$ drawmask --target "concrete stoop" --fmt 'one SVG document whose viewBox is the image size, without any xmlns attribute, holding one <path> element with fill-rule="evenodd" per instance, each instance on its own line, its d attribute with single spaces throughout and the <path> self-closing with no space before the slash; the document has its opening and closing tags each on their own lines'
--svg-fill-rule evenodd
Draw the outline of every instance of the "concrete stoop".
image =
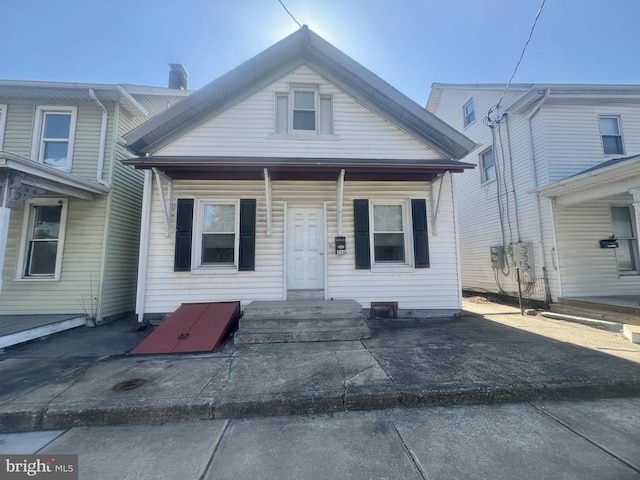
<svg viewBox="0 0 640 480">
<path fill-rule="evenodd" d="M 297 300 L 295 301 L 259 301 L 253 302 L 246 307 L 239 322 L 239 327 L 234 336 L 234 344 L 301 342 L 358 340 L 370 338 L 371 334 L 366 324 L 361 305 L 354 300 Z"/>
</svg>

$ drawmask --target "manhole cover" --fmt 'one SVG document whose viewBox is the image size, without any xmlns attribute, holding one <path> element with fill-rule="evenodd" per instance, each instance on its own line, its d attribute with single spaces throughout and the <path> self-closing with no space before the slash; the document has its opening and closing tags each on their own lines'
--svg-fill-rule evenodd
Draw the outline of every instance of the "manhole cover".
<svg viewBox="0 0 640 480">
<path fill-rule="evenodd" d="M 135 379 L 129 379 L 119 383 L 113 386 L 111 390 L 118 391 L 126 391 L 135 389 L 145 384 L 146 380 L 141 378 L 137 378 Z"/>
</svg>

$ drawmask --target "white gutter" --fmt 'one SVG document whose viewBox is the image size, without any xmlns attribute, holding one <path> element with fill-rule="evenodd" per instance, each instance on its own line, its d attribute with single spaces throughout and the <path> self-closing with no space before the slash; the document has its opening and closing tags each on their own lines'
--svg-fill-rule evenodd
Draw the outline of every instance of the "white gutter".
<svg viewBox="0 0 640 480">
<path fill-rule="evenodd" d="M 142 323 L 144 319 L 145 299 L 146 289 L 147 269 L 150 232 L 151 209 L 153 180 L 153 175 L 152 171 L 148 169 L 144 171 L 144 178 L 143 197 L 140 234 L 139 255 L 138 274 L 136 300 L 136 313 L 138 316 L 138 322 Z"/>
<path fill-rule="evenodd" d="M 97 169 L 96 176 L 96 181 L 100 184 L 109 188 L 110 188 L 110 184 L 103 179 L 104 160 L 105 158 L 106 140 L 107 126 L 108 114 L 107 110 L 101 102 L 97 98 L 94 91 L 91 87 L 89 90 L 89 95 L 103 111 L 102 116 L 100 137 Z"/>
</svg>

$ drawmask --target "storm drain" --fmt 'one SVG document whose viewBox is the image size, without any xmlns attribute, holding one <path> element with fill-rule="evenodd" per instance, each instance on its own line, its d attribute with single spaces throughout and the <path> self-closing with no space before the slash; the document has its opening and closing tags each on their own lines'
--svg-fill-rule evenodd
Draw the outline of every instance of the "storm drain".
<svg viewBox="0 0 640 480">
<path fill-rule="evenodd" d="M 111 389 L 118 392 L 133 390 L 141 386 L 146 383 L 146 380 L 141 378 L 136 378 L 134 379 L 129 379 L 116 384 Z"/>
</svg>

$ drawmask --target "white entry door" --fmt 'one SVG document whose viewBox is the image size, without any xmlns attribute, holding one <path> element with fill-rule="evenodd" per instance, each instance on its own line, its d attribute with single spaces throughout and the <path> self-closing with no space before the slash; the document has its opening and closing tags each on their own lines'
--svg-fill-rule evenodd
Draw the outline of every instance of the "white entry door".
<svg viewBox="0 0 640 480">
<path fill-rule="evenodd" d="M 287 212 L 287 290 L 324 290 L 324 285 L 324 211 L 322 207 L 288 207 Z"/>
</svg>

